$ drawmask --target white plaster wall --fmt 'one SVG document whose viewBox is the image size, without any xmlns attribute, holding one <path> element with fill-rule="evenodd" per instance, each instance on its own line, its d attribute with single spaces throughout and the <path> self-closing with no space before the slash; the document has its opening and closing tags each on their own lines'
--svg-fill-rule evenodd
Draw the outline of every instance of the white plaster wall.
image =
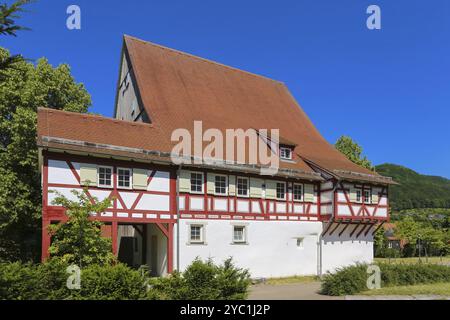
<svg viewBox="0 0 450 320">
<path fill-rule="evenodd" d="M 322 246 L 322 272 L 324 273 L 329 271 L 332 272 L 337 268 L 354 264 L 358 262 L 362 262 L 371 263 L 373 260 L 373 237 L 370 231 L 367 236 L 364 235 L 365 231 L 357 238 L 356 237 L 362 227 L 359 227 L 357 231 L 350 238 L 350 234 L 353 230 L 355 226 L 349 226 L 340 237 L 339 234 L 345 226 L 341 225 L 331 236 L 328 235 L 323 237 Z"/>
<path fill-rule="evenodd" d="M 152 267 L 152 254 L 151 250 L 152 250 L 151 242 L 152 236 L 157 236 L 157 251 L 156 258 L 157 256 L 156 267 L 156 272 L 158 276 L 163 276 L 167 275 L 167 239 L 158 227 L 154 224 L 148 224 L 147 227 L 147 258 L 146 256 L 148 266 Z"/>
<path fill-rule="evenodd" d="M 79 184 L 69 167 L 66 161 L 50 160 L 48 162 L 48 183 L 62 184 L 79 185 Z"/>
<path fill-rule="evenodd" d="M 204 259 L 211 257 L 215 262 L 219 263 L 231 256 L 239 267 L 250 269 L 252 277 L 277 277 L 295 275 L 312 275 L 317 273 L 317 235 L 311 233 L 320 233 L 322 229 L 322 224 L 318 222 L 301 222 L 297 223 L 286 221 L 240 221 L 247 226 L 248 238 L 248 244 L 244 245 L 232 244 L 232 223 L 241 223 L 236 221 L 226 221 L 182 219 L 180 223 L 180 269 L 183 270 L 197 257 Z M 205 224 L 205 245 L 198 245 L 188 244 L 189 228 L 189 223 Z M 298 237 L 304 237 L 303 249 L 296 246 Z M 176 268 L 176 238 L 175 240 L 174 260 Z"/>
<path fill-rule="evenodd" d="M 170 205 L 170 199 L 169 195 L 162 195 L 144 194 L 135 209 L 142 210 L 167 211 L 169 211 Z"/>
</svg>

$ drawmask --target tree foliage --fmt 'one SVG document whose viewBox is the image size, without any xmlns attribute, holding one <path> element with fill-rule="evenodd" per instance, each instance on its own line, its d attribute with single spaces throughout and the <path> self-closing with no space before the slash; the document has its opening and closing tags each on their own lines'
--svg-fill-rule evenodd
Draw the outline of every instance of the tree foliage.
<svg viewBox="0 0 450 320">
<path fill-rule="evenodd" d="M 0 5 L 0 35 L 7 36 L 16 36 L 18 31 L 23 30 L 28 29 L 17 24 L 15 20 L 19 18 L 19 13 L 24 12 L 23 6 L 31 2 L 30 0 L 19 0 L 8 6 L 6 3 Z M 0 56 L 0 80 L 2 80 L 7 76 L 5 71 L 11 68 L 15 68 L 16 64 L 24 60 L 21 55 L 15 55 L 11 56 Z"/>
<path fill-rule="evenodd" d="M 372 164 L 367 158 L 367 157 L 362 155 L 363 150 L 361 146 L 354 141 L 350 137 L 346 136 L 342 136 L 335 142 L 335 148 L 346 156 L 348 159 L 356 164 L 361 166 L 370 170 L 374 170 Z"/>
<path fill-rule="evenodd" d="M 110 239 L 102 237 L 101 230 L 102 222 L 94 220 L 89 220 L 91 213 L 101 213 L 111 206 L 111 199 L 107 198 L 100 202 L 95 198 L 89 198 L 85 191 L 71 190 L 77 200 L 71 200 L 56 191 L 57 196 L 52 204 L 66 208 L 66 213 L 69 219 L 65 222 L 55 225 L 50 226 L 49 231 L 53 236 L 53 241 L 49 249 L 50 256 L 62 258 L 65 262 L 77 264 L 80 268 L 93 264 L 102 265 L 110 264 L 116 259 L 112 253 L 112 245 Z"/>
<path fill-rule="evenodd" d="M 392 177 L 399 185 L 391 186 L 389 190 L 390 202 L 393 210 L 399 210 L 419 208 L 450 208 L 450 180 L 442 177 L 422 175 L 408 168 L 393 164 L 383 164 L 376 166 L 377 172 L 383 175 Z"/>
<path fill-rule="evenodd" d="M 42 107 L 79 112 L 86 112 L 91 103 L 91 98 L 82 84 L 77 83 L 72 76 L 68 65 L 63 64 L 55 68 L 50 65 L 46 59 L 41 59 L 35 64 L 24 61 L 17 62 L 16 66 L 5 71 L 7 75 L 4 81 L 0 81 L 0 259 L 13 261 L 34 259 L 38 258 L 40 242 L 39 237 L 40 233 L 41 193 L 37 146 L 36 141 L 37 108 Z M 0 60 L 10 57 L 9 51 L 0 47 Z"/>
</svg>

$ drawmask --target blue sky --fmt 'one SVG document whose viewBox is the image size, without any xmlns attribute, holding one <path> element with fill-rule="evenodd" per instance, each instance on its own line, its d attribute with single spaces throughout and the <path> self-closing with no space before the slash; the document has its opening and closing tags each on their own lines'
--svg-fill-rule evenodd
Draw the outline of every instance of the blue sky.
<svg viewBox="0 0 450 320">
<path fill-rule="evenodd" d="M 39 0 L 29 7 L 20 22 L 33 30 L 20 33 L 18 38 L 2 37 L 0 45 L 34 60 L 45 55 L 52 64 L 69 63 L 76 80 L 85 84 L 93 99 L 91 111 L 112 116 L 123 33 L 127 34 L 266 76 L 285 82 L 306 112 L 327 140 L 333 143 L 342 134 L 350 135 L 364 147 L 365 154 L 376 164 L 387 162 L 402 164 L 422 173 L 450 177 L 450 0 L 350 0 L 242 1 L 230 0 L 214 1 L 182 0 L 178 1 L 108 0 Z M 372 4 L 380 5 L 382 15 L 382 30 L 368 30 L 366 26 L 366 8 Z M 82 29 L 69 31 L 66 27 L 66 9 L 71 3 L 81 7 Z"/>
</svg>

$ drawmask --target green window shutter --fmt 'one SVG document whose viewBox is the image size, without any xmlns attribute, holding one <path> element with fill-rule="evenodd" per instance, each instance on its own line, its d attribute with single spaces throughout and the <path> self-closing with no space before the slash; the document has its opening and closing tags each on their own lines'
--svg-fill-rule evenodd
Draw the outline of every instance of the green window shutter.
<svg viewBox="0 0 450 320">
<path fill-rule="evenodd" d="M 354 187 L 350 187 L 349 198 L 350 202 L 355 202 L 357 201 L 357 197 L 356 190 Z"/>
<path fill-rule="evenodd" d="M 179 191 L 182 192 L 190 192 L 190 173 L 189 171 L 181 170 L 179 180 Z"/>
<path fill-rule="evenodd" d="M 229 176 L 228 179 L 229 183 L 228 188 L 228 192 L 230 196 L 234 196 L 236 195 L 235 176 Z"/>
<path fill-rule="evenodd" d="M 96 165 L 88 164 L 81 164 L 80 171 L 80 176 L 81 184 L 85 186 L 97 186 L 97 167 Z"/>
<path fill-rule="evenodd" d="M 135 168 L 134 170 L 133 168 L 133 189 L 142 190 L 147 190 L 148 174 L 148 170 L 146 169 L 139 169 Z"/>
<path fill-rule="evenodd" d="M 266 199 L 276 199 L 276 181 L 268 180 L 266 182 Z"/>
<path fill-rule="evenodd" d="M 314 202 L 314 185 L 310 184 L 304 184 L 304 201 L 307 202 Z"/>
<path fill-rule="evenodd" d="M 371 203 L 374 204 L 378 204 L 379 200 L 379 193 L 378 195 L 379 190 L 377 189 L 373 189 L 372 192 Z"/>
<path fill-rule="evenodd" d="M 262 187 L 263 181 L 262 179 L 250 178 L 250 197 L 256 198 L 260 198 L 262 195 Z"/>
<path fill-rule="evenodd" d="M 211 173 L 207 173 L 207 193 L 210 194 L 214 194 L 215 192 L 215 175 Z"/>
</svg>

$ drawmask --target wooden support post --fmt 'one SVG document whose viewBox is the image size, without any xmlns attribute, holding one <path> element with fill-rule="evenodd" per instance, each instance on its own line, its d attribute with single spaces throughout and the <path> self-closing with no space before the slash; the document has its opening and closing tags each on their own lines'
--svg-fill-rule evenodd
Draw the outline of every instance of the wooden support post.
<svg viewBox="0 0 450 320">
<path fill-rule="evenodd" d="M 42 218 L 42 240 L 41 257 L 41 261 L 44 262 L 49 258 L 49 248 L 51 244 L 51 238 L 48 231 L 48 226 L 50 225 L 50 221 L 46 219 Z"/>
<path fill-rule="evenodd" d="M 168 227 L 167 247 L 167 271 L 169 274 L 173 272 L 173 234 L 174 224 L 169 222 Z"/>
<path fill-rule="evenodd" d="M 143 265 L 147 264 L 147 240 L 148 242 L 147 236 L 148 234 L 147 229 L 148 225 L 146 224 L 143 225 L 142 238 L 142 263 Z"/>
<path fill-rule="evenodd" d="M 113 221 L 112 224 L 111 232 L 112 240 L 112 251 L 113 253 L 117 258 L 118 254 L 118 223 L 115 221 Z"/>
</svg>

